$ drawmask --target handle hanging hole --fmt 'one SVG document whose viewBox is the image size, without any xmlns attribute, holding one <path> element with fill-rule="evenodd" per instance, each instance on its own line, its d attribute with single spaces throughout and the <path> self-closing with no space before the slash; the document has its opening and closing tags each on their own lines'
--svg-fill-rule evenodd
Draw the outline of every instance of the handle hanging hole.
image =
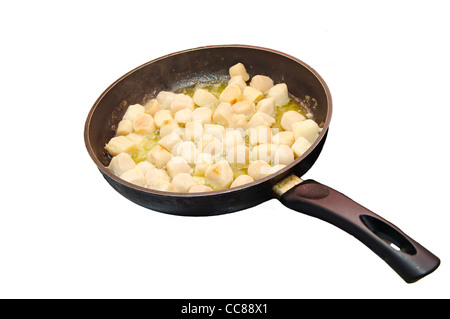
<svg viewBox="0 0 450 319">
<path fill-rule="evenodd" d="M 377 236 L 381 239 L 385 241 L 392 249 L 406 253 L 414 256 L 417 252 L 414 246 L 410 243 L 408 239 L 388 224 L 381 220 L 369 215 L 361 215 L 360 218 L 366 227 L 370 230 Z"/>
</svg>

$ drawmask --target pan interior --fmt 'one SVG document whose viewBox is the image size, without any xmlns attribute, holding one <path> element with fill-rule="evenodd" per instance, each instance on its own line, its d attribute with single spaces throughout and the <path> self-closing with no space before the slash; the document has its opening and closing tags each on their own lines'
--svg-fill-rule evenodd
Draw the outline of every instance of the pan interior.
<svg viewBox="0 0 450 319">
<path fill-rule="evenodd" d="M 201 83 L 223 81 L 228 75 L 229 67 L 239 62 L 245 65 L 250 76 L 261 74 L 271 77 L 275 83 L 287 83 L 290 94 L 303 100 L 308 97 L 314 98 L 317 102 L 310 110 L 319 125 L 324 125 L 327 120 L 329 98 L 326 93 L 321 82 L 308 66 L 293 58 L 274 51 L 249 47 L 229 46 L 231 47 L 214 47 L 180 52 L 150 62 L 139 67 L 125 75 L 108 88 L 98 100 L 88 121 L 88 133 L 89 143 L 96 158 L 104 167 L 109 164 L 110 158 L 104 148 L 105 144 L 114 136 L 117 126 L 128 106 L 137 103 L 144 104 L 163 90 L 170 91 L 175 91 Z"/>
</svg>

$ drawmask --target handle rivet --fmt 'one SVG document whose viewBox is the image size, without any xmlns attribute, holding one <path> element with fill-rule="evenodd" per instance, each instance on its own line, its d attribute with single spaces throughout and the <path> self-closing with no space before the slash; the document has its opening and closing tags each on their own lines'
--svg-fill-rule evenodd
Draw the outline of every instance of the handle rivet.
<svg viewBox="0 0 450 319">
<path fill-rule="evenodd" d="M 314 184 L 316 183 L 309 184 L 305 183 L 295 189 L 295 193 L 299 196 L 304 198 L 313 199 L 319 199 L 327 197 L 329 194 L 329 189 L 326 187 L 320 184 Z"/>
</svg>

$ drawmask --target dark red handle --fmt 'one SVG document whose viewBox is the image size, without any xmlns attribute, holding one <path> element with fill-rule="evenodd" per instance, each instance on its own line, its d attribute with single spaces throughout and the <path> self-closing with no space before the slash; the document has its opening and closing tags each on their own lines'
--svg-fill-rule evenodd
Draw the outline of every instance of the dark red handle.
<svg viewBox="0 0 450 319">
<path fill-rule="evenodd" d="M 280 201 L 286 206 L 297 211 L 313 216 L 328 222 L 344 230 L 355 237 L 367 246 L 388 264 L 408 283 L 415 282 L 435 270 L 440 265 L 440 259 L 402 232 L 399 228 L 337 191 L 313 180 L 307 180 L 287 191 L 281 196 Z"/>
</svg>

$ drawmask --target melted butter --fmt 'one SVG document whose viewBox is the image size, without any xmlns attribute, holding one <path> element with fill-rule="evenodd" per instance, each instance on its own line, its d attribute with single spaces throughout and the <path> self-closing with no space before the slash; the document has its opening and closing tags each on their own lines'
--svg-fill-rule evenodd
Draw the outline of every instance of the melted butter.
<svg viewBox="0 0 450 319">
<path fill-rule="evenodd" d="M 136 164 L 143 161 L 147 159 L 147 155 L 150 150 L 155 146 L 156 146 L 160 138 L 159 139 L 159 134 L 153 134 L 155 135 L 145 136 L 144 140 L 136 152 L 134 152 L 131 156 L 133 160 L 134 160 Z"/>
<path fill-rule="evenodd" d="M 234 179 L 241 175 L 247 174 L 248 165 L 242 165 L 238 166 L 236 165 L 230 164 L 230 166 L 233 172 Z"/>
<path fill-rule="evenodd" d="M 216 97 L 219 98 L 220 95 L 226 87 L 228 83 L 224 82 L 218 82 L 216 83 L 201 83 L 195 86 L 189 87 L 183 89 L 178 93 L 182 93 L 190 96 L 192 98 L 197 88 L 202 88 L 207 90 L 211 93 Z"/>
<path fill-rule="evenodd" d="M 276 118 L 275 116 L 276 121 L 272 127 L 277 128 L 281 131 L 283 130 L 281 126 L 281 119 L 284 113 L 288 111 L 296 111 L 298 112 L 307 118 L 306 113 L 306 112 L 300 104 L 300 103 L 295 100 L 291 98 L 288 103 L 282 106 L 280 106 L 276 107 Z"/>
</svg>

